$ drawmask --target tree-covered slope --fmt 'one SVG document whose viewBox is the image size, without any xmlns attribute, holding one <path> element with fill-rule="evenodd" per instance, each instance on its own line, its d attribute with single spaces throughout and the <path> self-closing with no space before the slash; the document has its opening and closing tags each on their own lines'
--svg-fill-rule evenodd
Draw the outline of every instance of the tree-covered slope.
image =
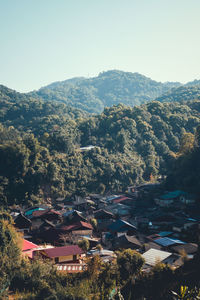
<svg viewBox="0 0 200 300">
<path fill-rule="evenodd" d="M 200 196 L 200 126 L 198 126 L 195 132 L 195 134 L 189 133 L 184 134 L 181 140 L 180 144 L 180 148 L 176 155 L 173 155 L 171 168 L 169 168 L 167 177 L 166 182 L 166 186 L 171 188 L 178 189 L 182 189 L 187 190 L 199 196 Z"/>
<path fill-rule="evenodd" d="M 49 101 L 45 101 L 38 97 L 32 97 L 27 94 L 19 93 L 4 86 L 0 85 L 0 122 L 7 126 L 13 126 L 20 130 L 29 130 L 34 133 L 38 133 L 42 134 L 46 131 L 53 131 L 57 128 L 63 126 L 69 120 L 78 118 L 82 117 L 86 117 L 86 113 L 72 107 L 68 107 L 66 104 L 62 103 Z"/>
<path fill-rule="evenodd" d="M 166 92 L 171 88 L 180 86 L 180 83 L 171 83 L 169 82 L 165 83 L 157 82 L 138 73 L 133 73 L 114 70 L 100 73 L 97 77 L 89 78 L 75 78 L 61 82 L 57 82 L 42 88 L 40 90 L 32 92 L 31 95 L 36 95 L 46 100 L 55 100 L 63 102 L 91 113 L 98 113 L 102 112 L 104 107 L 115 105 L 121 103 L 132 106 L 137 105 L 152 100 Z"/>
<path fill-rule="evenodd" d="M 105 190 L 122 191 L 126 189 L 128 185 L 137 184 L 166 173 L 168 165 L 172 158 L 171 153 L 178 151 L 181 138 L 185 132 L 193 133 L 200 122 L 200 101 L 191 101 L 186 104 L 153 102 L 132 108 L 124 105 L 119 105 L 107 108 L 99 115 L 86 118 L 65 118 L 65 105 L 61 103 L 62 111 L 58 114 L 60 106 L 53 102 L 45 103 L 38 100 L 20 101 L 9 106 L 11 100 L 7 99 L 8 105 L 3 100 L 4 114 L 1 118 L 0 137 L 0 164 L 1 168 L 0 179 L 0 201 L 5 204 L 22 203 L 33 203 L 50 198 L 54 199 L 61 196 L 91 192 L 104 192 Z M 94 145 L 93 149 L 83 152 L 80 148 L 88 145 Z M 18 111 L 17 118 L 13 110 L 16 106 Z M 37 102 L 37 110 L 32 108 Z M 46 105 L 50 108 L 44 112 Z M 11 109 L 12 114 L 8 113 Z"/>
<path fill-rule="evenodd" d="M 200 99 L 200 85 L 199 81 L 195 81 L 190 83 L 189 83 L 186 85 L 171 89 L 170 91 L 160 96 L 156 99 L 157 101 L 166 102 L 180 102 L 192 100 L 196 99 Z"/>
</svg>

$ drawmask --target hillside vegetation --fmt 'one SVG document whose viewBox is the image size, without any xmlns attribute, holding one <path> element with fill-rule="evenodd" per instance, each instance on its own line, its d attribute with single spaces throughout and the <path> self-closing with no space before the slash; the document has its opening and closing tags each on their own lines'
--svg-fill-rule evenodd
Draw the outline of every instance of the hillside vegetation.
<svg viewBox="0 0 200 300">
<path fill-rule="evenodd" d="M 200 99 L 200 84 L 198 84 L 194 82 L 193 82 L 190 84 L 171 89 L 169 92 L 160 96 L 156 99 L 157 101 L 166 102 L 181 102 L 189 100 L 190 101 L 196 99 Z M 199 82 L 198 80 L 197 82 Z M 195 85 L 192 85 L 193 84 Z"/>
<path fill-rule="evenodd" d="M 49 101 L 45 101 L 38 97 L 32 97 L 27 94 L 19 93 L 0 84 L 0 122 L 7 126 L 14 126 L 19 130 L 23 130 L 32 132 L 37 134 L 41 134 L 47 131 L 54 131 L 61 126 L 65 126 L 67 121 L 88 116 L 85 112 L 79 110 L 72 107 L 68 107 L 63 103 Z"/>
<path fill-rule="evenodd" d="M 121 103 L 132 106 L 141 104 L 154 99 L 171 89 L 171 88 L 180 86 L 180 83 L 173 83 L 167 82 L 165 83 L 157 82 L 138 73 L 125 72 L 116 70 L 109 71 L 100 73 L 97 77 L 89 78 L 76 78 L 60 82 L 56 82 L 31 93 L 29 95 L 40 97 L 46 100 L 56 100 L 86 111 L 90 113 L 99 113 L 103 111 L 104 107 L 115 105 Z"/>
<path fill-rule="evenodd" d="M 198 126 L 194 135 L 191 133 L 185 133 L 181 141 L 180 149 L 173 158 L 172 166 L 168 173 L 168 176 L 166 182 L 167 187 L 174 188 L 180 188 L 185 187 L 183 188 L 187 190 L 200 196 L 200 126 Z"/>
<path fill-rule="evenodd" d="M 3 93 L 4 86 L 1 91 L 2 95 L 0 103 L 1 107 L 0 162 L 1 167 L 0 186 L 0 200 L 5 206 L 15 203 L 27 203 L 32 204 L 50 198 L 54 199 L 61 196 L 69 196 L 73 194 L 84 194 L 90 192 L 105 192 L 105 190 L 122 191 L 126 189 L 128 185 L 137 184 L 166 174 L 174 153 L 178 151 L 182 136 L 187 132 L 194 133 L 200 121 L 200 101 L 190 101 L 184 104 L 152 102 L 131 108 L 123 105 L 119 105 L 107 108 L 99 115 L 87 118 L 79 111 L 67 108 L 65 104 L 59 104 L 36 99 L 8 90 Z M 88 151 L 83 151 L 79 148 L 93 144 L 94 148 Z"/>
</svg>

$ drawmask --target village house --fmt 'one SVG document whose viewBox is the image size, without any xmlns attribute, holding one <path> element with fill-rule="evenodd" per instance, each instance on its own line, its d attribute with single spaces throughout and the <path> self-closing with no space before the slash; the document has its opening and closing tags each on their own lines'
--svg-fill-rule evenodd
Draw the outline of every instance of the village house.
<svg viewBox="0 0 200 300">
<path fill-rule="evenodd" d="M 39 250 L 54 248 L 53 247 L 52 245 L 38 245 L 29 241 L 25 239 L 23 239 L 22 246 L 22 256 L 27 257 L 30 259 L 35 259 L 33 258 L 37 257 L 37 254 Z"/>
<path fill-rule="evenodd" d="M 22 246 L 22 255 L 25 257 L 29 257 L 27 258 L 33 259 L 33 251 L 37 249 L 38 249 L 39 246 L 25 239 L 23 239 Z"/>
<path fill-rule="evenodd" d="M 103 209 L 101 209 L 94 212 L 94 217 L 97 221 L 97 227 L 98 231 L 107 230 L 108 226 L 112 223 L 115 218 L 114 214 L 113 213 Z"/>
<path fill-rule="evenodd" d="M 126 233 L 135 234 L 137 231 L 136 227 L 128 222 L 120 219 L 114 222 L 110 225 L 109 224 L 108 230 L 109 228 L 110 233 L 113 233 L 112 234 L 117 236 L 117 233 L 121 233 L 122 232 Z"/>
<path fill-rule="evenodd" d="M 71 246 L 55 247 L 43 247 L 39 248 L 34 251 L 33 256 L 34 258 L 41 257 L 44 259 L 48 259 L 52 261 L 55 265 L 58 271 L 63 271 L 69 273 L 73 273 L 82 272 L 85 268 L 84 258 L 85 256 L 83 250 L 76 245 L 69 245 Z"/>
<path fill-rule="evenodd" d="M 154 243 L 158 244 L 159 245 L 164 249 L 167 250 L 171 250 L 171 248 L 169 247 L 177 245 L 186 244 L 182 241 L 174 238 L 164 237 L 162 238 L 158 238 L 154 239 Z"/>
<path fill-rule="evenodd" d="M 126 234 L 122 234 L 120 235 L 114 239 L 113 244 L 113 249 L 117 250 L 118 249 L 127 249 L 129 248 L 135 250 L 139 250 L 142 246 L 141 242 L 140 242 L 136 236 L 130 236 Z"/>
<path fill-rule="evenodd" d="M 115 218 L 114 214 L 103 209 L 101 209 L 94 212 L 94 214 L 95 219 L 97 219 L 99 223 L 100 222 L 106 220 L 114 219 Z"/>
<path fill-rule="evenodd" d="M 71 263 L 81 263 L 85 255 L 84 256 L 84 251 L 79 247 L 76 245 L 68 245 L 70 246 L 56 247 L 48 249 L 43 249 L 38 251 L 37 253 L 42 256 L 42 258 L 46 259 L 50 259 L 54 264 Z"/>
<path fill-rule="evenodd" d="M 87 222 L 86 216 L 85 218 L 83 214 L 81 211 L 74 210 L 70 210 L 72 211 L 67 211 L 67 212 L 63 214 L 64 222 L 67 225 L 74 224 L 80 222 L 80 221 Z"/>
<path fill-rule="evenodd" d="M 98 255 L 102 260 L 104 262 L 111 262 L 116 259 L 117 256 L 116 255 L 114 252 L 114 251 L 109 250 L 105 249 L 100 249 L 102 250 L 90 250 L 87 254 L 89 257 Z"/>
<path fill-rule="evenodd" d="M 198 226 L 198 221 L 194 219 L 190 218 L 186 218 L 188 219 L 182 219 L 176 222 L 173 226 L 173 228 L 172 228 L 175 233 L 179 233 L 179 234 L 192 228 L 194 228 Z"/>
<path fill-rule="evenodd" d="M 145 264 L 143 268 L 144 271 L 148 270 L 159 262 L 166 264 L 172 265 L 172 266 L 176 265 L 176 261 L 180 259 L 180 256 L 173 253 L 151 248 L 149 250 L 142 254 L 142 256 L 145 260 Z"/>
<path fill-rule="evenodd" d="M 14 224 L 16 228 L 17 228 L 19 232 L 23 233 L 24 237 L 25 236 L 29 235 L 29 232 L 31 228 L 32 224 L 31 220 L 30 220 L 23 214 L 21 213 L 20 212 L 14 220 Z"/>
<path fill-rule="evenodd" d="M 65 235 L 71 234 L 71 238 L 72 238 L 74 242 L 79 240 L 81 236 L 86 236 L 91 238 L 93 233 L 93 228 L 91 224 L 86 222 L 81 221 L 70 225 L 63 225 L 59 228 L 60 234 Z"/>
<path fill-rule="evenodd" d="M 131 209 L 133 209 L 129 206 L 125 205 L 121 203 L 110 203 L 112 204 L 108 204 L 106 208 L 107 210 L 108 211 L 113 213 L 114 215 L 122 218 L 122 217 L 127 219 L 129 218 L 131 214 Z"/>
<path fill-rule="evenodd" d="M 156 204 L 162 207 L 169 207 L 173 204 L 183 203 L 184 204 L 191 204 L 195 203 L 195 200 L 193 196 L 185 192 L 180 190 L 175 190 L 177 191 L 167 192 L 158 198 L 155 198 L 154 200 Z"/>
</svg>

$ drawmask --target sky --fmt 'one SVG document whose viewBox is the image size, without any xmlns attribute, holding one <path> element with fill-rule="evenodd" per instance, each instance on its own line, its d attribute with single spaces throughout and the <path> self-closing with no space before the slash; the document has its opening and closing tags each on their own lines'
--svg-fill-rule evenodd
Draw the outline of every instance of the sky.
<svg viewBox="0 0 200 300">
<path fill-rule="evenodd" d="M 100 72 L 115 69 L 131 72 L 137 72 L 158 81 L 178 81 L 184 83 L 196 79 L 200 79 L 200 0 L 0 0 L 0 83 L 21 92 L 26 92 L 37 89 L 55 81 L 60 81 L 79 76 L 90 77 L 97 76 Z"/>
</svg>

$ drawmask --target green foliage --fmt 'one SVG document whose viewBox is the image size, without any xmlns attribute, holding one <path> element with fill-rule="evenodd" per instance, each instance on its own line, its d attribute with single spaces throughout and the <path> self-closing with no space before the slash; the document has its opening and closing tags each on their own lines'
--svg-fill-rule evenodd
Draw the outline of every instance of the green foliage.
<svg viewBox="0 0 200 300">
<path fill-rule="evenodd" d="M 21 252 L 20 247 L 22 242 L 20 237 L 17 233 L 11 222 L 10 223 L 11 218 L 7 213 L 2 211 L 0 214 L 0 295 L 8 288 L 13 277 L 15 270 L 19 267 L 21 259 Z"/>
<path fill-rule="evenodd" d="M 6 127 L 11 126 L 11 125 L 20 130 L 28 130 L 38 135 L 38 134 L 42 135 L 46 132 L 50 132 L 54 133 L 56 132 L 69 121 L 71 124 L 71 120 L 84 117 L 87 114 L 75 108 L 67 107 L 64 103 L 52 102 L 43 100 L 37 96 L 33 97 L 27 94 L 18 93 L 1 85 L 0 86 L 0 122 L 3 122 Z"/>
<path fill-rule="evenodd" d="M 69 120 L 55 131 L 48 130 L 44 122 L 39 131 L 34 127 L 35 134 L 31 133 L 29 123 L 23 122 L 23 131 L 19 132 L 12 127 L 7 128 L 0 126 L 0 158 L 2 169 L 0 180 L 0 199 L 3 206 L 18 203 L 35 204 L 49 198 L 65 197 L 75 193 L 83 195 L 89 192 L 98 192 L 103 193 L 107 190 L 124 191 L 128 185 L 136 184 L 156 178 L 160 174 L 165 175 L 172 158 L 171 153 L 177 152 L 181 141 L 183 150 L 191 148 L 194 129 L 199 123 L 200 104 L 192 101 L 189 105 L 172 104 L 163 104 L 159 102 L 152 102 L 146 105 L 132 108 L 120 105 L 105 109 L 101 115 L 85 119 Z M 99 146 L 88 151 L 80 152 L 80 146 L 92 145 Z M 180 139 L 184 134 L 185 140 L 184 144 Z M 198 136 L 194 139 L 198 144 Z M 21 124 L 18 129 L 22 130 Z M 12 124 L 16 124 L 14 120 Z"/>
<path fill-rule="evenodd" d="M 135 251 L 130 249 L 127 249 L 120 252 L 117 252 L 117 263 L 119 270 L 120 276 L 120 280 L 121 284 L 123 284 L 129 280 L 131 279 L 132 280 L 134 279 L 134 275 L 137 275 L 141 269 L 144 263 L 144 259 L 143 258 L 139 253 Z"/>
<path fill-rule="evenodd" d="M 85 78 L 75 78 L 61 82 L 57 82 L 42 88 L 38 91 L 31 93 L 32 96 L 41 98 L 47 100 L 54 100 L 62 102 L 90 113 L 99 113 L 103 111 L 104 107 L 109 107 L 121 103 L 132 106 L 140 104 L 153 99 L 170 90 L 170 88 L 179 86 L 179 83 L 163 83 L 157 82 L 137 73 L 126 72 L 115 70 L 110 70 L 112 71 L 102 72 L 96 77 L 87 79 Z"/>
<path fill-rule="evenodd" d="M 181 286 L 180 289 L 180 293 L 175 293 L 177 292 L 172 291 L 173 297 L 174 300 L 182 299 L 187 300 L 195 300 L 200 299 L 200 289 L 196 288 L 192 289 L 190 289 L 186 286 Z"/>
<path fill-rule="evenodd" d="M 97 229 L 97 220 L 94 218 L 90 220 L 90 222 L 94 229 Z"/>
<path fill-rule="evenodd" d="M 63 281 L 62 275 L 58 274 L 55 268 L 50 263 L 44 262 L 39 260 L 31 262 L 23 260 L 19 269 L 14 272 L 14 276 L 11 283 L 10 288 L 16 295 L 19 295 L 19 300 L 22 294 L 24 299 L 56 299 L 54 300 L 61 299 L 73 299 L 71 295 L 70 286 L 66 286 L 67 277 Z M 69 282 L 70 285 L 70 279 Z"/>
<path fill-rule="evenodd" d="M 177 88 L 174 88 L 165 94 L 162 95 L 157 98 L 156 101 L 167 102 L 178 102 L 189 101 L 197 99 L 200 99 L 200 83 L 196 84 L 197 85 L 191 83 L 191 85 L 187 85 L 181 86 Z"/>
<path fill-rule="evenodd" d="M 182 188 L 185 190 L 193 193 L 199 195 L 200 191 L 200 183 L 199 178 L 200 174 L 199 169 L 200 171 L 200 147 L 199 143 L 200 127 L 198 126 L 196 130 L 195 135 L 189 134 L 184 135 L 181 141 L 181 146 L 179 151 L 176 156 L 173 157 L 171 167 L 168 173 L 168 176 L 166 180 L 166 187 L 171 186 L 171 188 Z"/>
<path fill-rule="evenodd" d="M 83 251 L 87 252 L 89 249 L 89 244 L 90 246 L 89 241 L 89 240 L 85 238 L 83 239 L 78 242 L 78 245 Z"/>
</svg>

